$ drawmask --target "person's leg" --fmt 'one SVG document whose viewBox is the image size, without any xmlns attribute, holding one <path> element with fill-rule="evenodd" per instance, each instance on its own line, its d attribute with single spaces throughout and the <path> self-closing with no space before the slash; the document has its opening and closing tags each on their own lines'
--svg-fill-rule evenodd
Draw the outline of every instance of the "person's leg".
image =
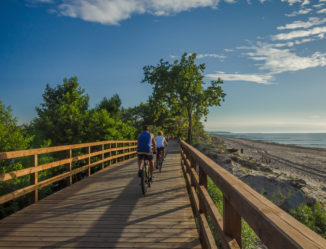
<svg viewBox="0 0 326 249">
<path fill-rule="evenodd" d="M 154 160 L 152 159 L 153 160 L 149 160 L 150 164 L 150 170 L 151 176 L 153 179 L 154 173 Z"/>
<path fill-rule="evenodd" d="M 157 150 L 155 163 L 156 169 L 158 169 L 158 154 L 159 154 Z"/>
<path fill-rule="evenodd" d="M 143 159 L 142 155 L 138 155 L 138 168 L 139 168 L 138 172 L 138 176 L 141 177 L 142 172 L 141 171 L 141 164 L 142 166 Z"/>
<path fill-rule="evenodd" d="M 138 165 L 139 171 L 141 168 L 141 167 L 143 159 L 138 158 Z"/>
</svg>

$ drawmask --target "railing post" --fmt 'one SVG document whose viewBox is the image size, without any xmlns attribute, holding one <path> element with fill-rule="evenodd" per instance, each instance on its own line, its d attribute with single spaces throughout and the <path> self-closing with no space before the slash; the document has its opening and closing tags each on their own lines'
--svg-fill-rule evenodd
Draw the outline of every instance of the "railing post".
<svg viewBox="0 0 326 249">
<path fill-rule="evenodd" d="M 204 186 L 207 190 L 207 174 L 203 171 L 201 167 L 199 165 L 199 184 L 200 186 Z M 205 213 L 206 215 L 206 210 L 205 206 L 201 200 L 201 199 L 200 197 L 199 210 L 200 208 L 199 212 L 201 213 Z"/>
<path fill-rule="evenodd" d="M 111 158 L 112 154 L 111 147 L 112 149 L 111 143 L 108 144 L 108 149 L 110 149 L 109 152 L 109 158 Z M 107 162 L 109 162 L 109 166 L 111 166 L 112 162 L 112 159 L 111 159 Z"/>
<path fill-rule="evenodd" d="M 196 161 L 192 155 L 190 154 L 189 153 L 190 159 L 190 168 L 194 168 L 196 171 Z M 191 186 L 195 186 L 194 180 L 192 176 L 191 179 Z M 189 173 L 191 170 L 192 169 L 189 169 Z M 192 175 L 191 173 L 190 175 Z"/>
<path fill-rule="evenodd" d="M 30 174 L 30 181 L 31 185 L 37 185 L 38 181 L 38 173 L 37 171 L 34 173 Z M 38 202 L 38 189 L 35 189 L 31 194 L 31 202 L 34 203 Z M 38 154 L 35 154 L 34 157 L 34 166 L 35 168 L 38 167 Z"/>
<path fill-rule="evenodd" d="M 116 158 L 115 159 L 115 163 L 119 162 L 118 161 L 118 156 L 117 158 L 118 152 L 118 150 L 115 151 Z M 118 143 L 115 143 L 115 147 L 117 150 L 118 146 Z"/>
<path fill-rule="evenodd" d="M 102 144 L 102 160 L 104 160 L 104 148 L 105 148 L 104 144 Z M 104 169 L 104 161 L 102 164 L 102 169 Z"/>
<path fill-rule="evenodd" d="M 72 149 L 70 148 L 67 154 L 68 154 L 68 156 L 70 160 L 70 162 L 67 166 L 67 171 L 71 172 L 72 170 Z M 68 186 L 72 184 L 72 175 L 70 175 L 67 179 L 67 184 Z"/>
<path fill-rule="evenodd" d="M 126 151 L 125 147 L 126 149 L 125 145 L 127 144 L 124 143 L 122 144 L 123 148 L 123 154 L 125 154 L 126 154 L 125 149 Z M 126 160 L 127 156 L 125 155 L 123 157 L 124 162 Z"/>
<path fill-rule="evenodd" d="M 88 167 L 88 176 L 92 175 L 91 174 L 91 167 Z M 88 165 L 90 165 L 91 161 L 91 159 L 90 155 L 89 154 L 88 161 Z M 92 147 L 88 146 L 88 155 L 89 153 L 90 154 L 91 148 Z"/>
<path fill-rule="evenodd" d="M 240 247 L 241 248 L 242 248 L 241 235 L 241 216 L 238 214 L 229 201 L 224 195 L 223 197 L 223 229 L 225 234 L 232 238 L 236 239 L 237 242 Z"/>
</svg>

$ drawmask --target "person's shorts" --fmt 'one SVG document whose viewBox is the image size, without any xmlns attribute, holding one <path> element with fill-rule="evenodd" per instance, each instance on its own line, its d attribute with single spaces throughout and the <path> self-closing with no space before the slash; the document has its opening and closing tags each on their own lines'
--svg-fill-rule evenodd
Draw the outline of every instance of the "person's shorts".
<svg viewBox="0 0 326 249">
<path fill-rule="evenodd" d="M 137 152 L 138 158 L 138 159 L 143 160 L 147 160 L 152 161 L 153 159 L 153 154 L 151 153 L 147 153 Z"/>
</svg>

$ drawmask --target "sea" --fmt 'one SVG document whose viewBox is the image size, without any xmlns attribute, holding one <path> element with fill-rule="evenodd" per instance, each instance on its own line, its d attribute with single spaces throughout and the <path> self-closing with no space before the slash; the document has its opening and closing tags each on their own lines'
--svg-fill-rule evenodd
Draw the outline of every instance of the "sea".
<svg viewBox="0 0 326 249">
<path fill-rule="evenodd" d="M 326 148 L 326 133 L 242 133 L 220 132 L 208 132 L 209 134 L 213 134 L 220 135 L 233 138 L 242 138 L 261 141 L 272 142 L 282 144 L 290 145 L 294 145 L 303 147 L 322 148 Z"/>
</svg>

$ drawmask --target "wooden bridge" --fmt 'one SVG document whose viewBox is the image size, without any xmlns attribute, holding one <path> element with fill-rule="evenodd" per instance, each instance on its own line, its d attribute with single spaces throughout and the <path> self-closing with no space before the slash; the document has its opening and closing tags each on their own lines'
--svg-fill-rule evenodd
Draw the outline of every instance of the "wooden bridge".
<svg viewBox="0 0 326 249">
<path fill-rule="evenodd" d="M 241 248 L 241 219 L 245 219 L 268 248 L 282 249 L 301 248 L 326 248 L 326 241 L 226 171 L 187 143 L 181 141 L 181 151 L 177 142 L 171 142 L 168 148 L 168 155 L 164 163 L 162 173 L 156 173 L 156 179 L 145 198 L 141 193 L 135 157 L 136 141 L 108 141 L 87 144 L 71 145 L 14 152 L 0 153 L 0 159 L 14 164 L 16 157 L 31 163 L 30 167 L 6 173 L 0 174 L 0 183 L 23 177 L 28 177 L 30 184 L 0 197 L 0 205 L 21 196 L 31 195 L 33 204 L 5 218 L 0 221 L 0 248 L 209 248 L 218 248 L 214 236 L 219 238 L 220 248 Z M 207 177 L 208 175 L 223 193 L 223 217 L 218 211 L 207 191 Z M 58 181 L 65 181 L 69 186 L 39 201 L 38 192 L 45 186 Z M 42 171 L 60 168 L 59 173 L 46 179 L 42 179 Z M 54 161 L 46 161 L 43 157 L 53 154 Z M 76 180 L 86 173 L 89 177 L 80 181 Z"/>
</svg>

